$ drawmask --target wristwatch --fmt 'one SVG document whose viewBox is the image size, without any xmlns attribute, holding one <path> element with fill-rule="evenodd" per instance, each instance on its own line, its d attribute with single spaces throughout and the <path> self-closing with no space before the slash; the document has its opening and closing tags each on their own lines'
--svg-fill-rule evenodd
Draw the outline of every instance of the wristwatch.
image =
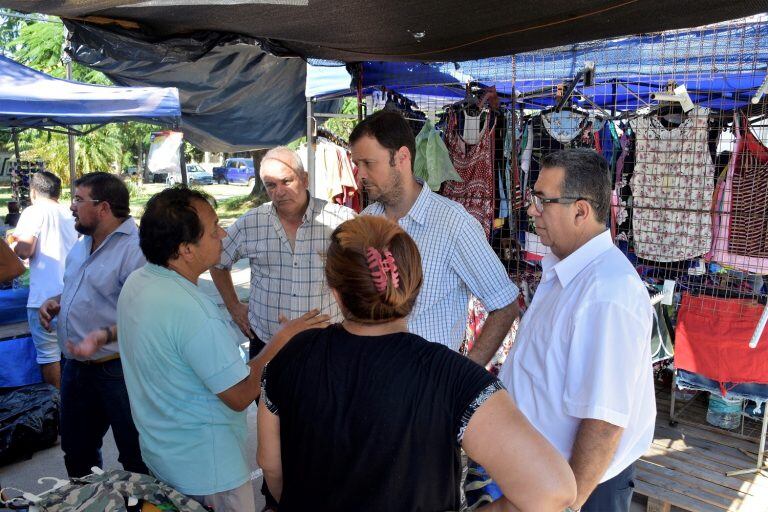
<svg viewBox="0 0 768 512">
<path fill-rule="evenodd" d="M 101 328 L 106 332 L 107 338 L 105 344 L 108 344 L 114 341 L 112 333 L 111 328 L 110 326 L 106 326 Z"/>
</svg>

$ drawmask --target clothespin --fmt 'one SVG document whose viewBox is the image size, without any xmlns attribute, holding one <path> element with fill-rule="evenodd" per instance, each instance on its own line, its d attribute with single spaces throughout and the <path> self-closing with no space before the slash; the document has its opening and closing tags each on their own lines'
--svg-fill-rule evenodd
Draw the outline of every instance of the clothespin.
<svg viewBox="0 0 768 512">
<path fill-rule="evenodd" d="M 561 83 L 557 85 L 555 98 L 556 96 L 556 101 L 559 102 L 562 98 L 565 92 L 566 87 L 566 83 Z"/>
</svg>

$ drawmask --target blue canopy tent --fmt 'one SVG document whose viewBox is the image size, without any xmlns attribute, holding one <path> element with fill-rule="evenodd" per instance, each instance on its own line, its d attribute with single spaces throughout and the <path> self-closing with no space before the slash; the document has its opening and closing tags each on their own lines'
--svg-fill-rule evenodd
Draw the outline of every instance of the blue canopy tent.
<svg viewBox="0 0 768 512">
<path fill-rule="evenodd" d="M 101 124 L 119 121 L 140 121 L 173 126 L 177 124 L 181 115 L 178 93 L 175 88 L 137 87 L 117 87 L 83 84 L 55 78 L 22 65 L 0 55 L 0 126 L 20 128 L 63 127 L 75 125 Z"/>
<path fill-rule="evenodd" d="M 582 43 L 494 58 L 450 63 L 365 62 L 355 67 L 350 67 L 351 75 L 342 67 L 314 67 L 308 72 L 306 96 L 320 99 L 355 94 L 350 84 L 360 77 L 365 92 L 369 93 L 383 86 L 407 96 L 416 94 L 430 96 L 463 97 L 466 83 L 472 81 L 484 86 L 495 86 L 502 97 L 511 95 L 513 80 L 519 103 L 528 108 L 544 108 L 554 105 L 554 88 L 573 77 L 588 61 L 596 64 L 595 85 L 578 88 L 577 101 L 607 109 L 636 110 L 650 103 L 650 94 L 664 88 L 670 80 L 686 87 L 693 101 L 702 106 L 725 110 L 746 106 L 750 99 L 765 80 L 768 67 L 768 21 L 762 16 L 755 21 Z"/>
<path fill-rule="evenodd" d="M 113 87 L 78 83 L 55 78 L 22 65 L 0 55 L 0 126 L 10 128 L 14 134 L 29 128 L 37 128 L 55 131 L 59 129 L 70 134 L 84 134 L 72 127 L 82 125 L 101 125 L 113 122 L 140 121 L 176 127 L 182 117 L 177 88 L 139 87 Z M 74 178 L 74 169 L 71 161 L 70 175 Z"/>
</svg>

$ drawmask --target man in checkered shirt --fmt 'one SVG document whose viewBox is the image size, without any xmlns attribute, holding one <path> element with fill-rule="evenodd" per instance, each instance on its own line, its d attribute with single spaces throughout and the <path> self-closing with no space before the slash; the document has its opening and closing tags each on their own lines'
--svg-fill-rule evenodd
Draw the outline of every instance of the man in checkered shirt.
<svg viewBox="0 0 768 512">
<path fill-rule="evenodd" d="M 282 318 L 293 319 L 313 309 L 329 315 L 332 323 L 342 321 L 339 308 L 325 284 L 324 269 L 324 254 L 330 241 L 330 236 L 337 226 L 355 216 L 355 211 L 311 196 L 308 191 L 308 177 L 298 153 L 286 147 L 276 147 L 265 154 L 260 165 L 260 176 L 271 201 L 247 212 L 230 227 L 224 240 L 220 264 L 211 269 L 212 278 L 232 317 L 242 331 L 250 340 L 250 357 L 255 357 L 263 345 L 262 340 L 270 340 L 278 329 Z M 230 272 L 232 265 L 242 258 L 249 258 L 251 271 L 250 299 L 248 305 L 241 303 L 237 296 Z M 265 480 L 261 490 L 267 501 L 263 511 L 277 510 L 277 503 L 268 490 Z"/>
<path fill-rule="evenodd" d="M 370 199 L 374 201 L 362 214 L 383 215 L 397 222 L 417 242 L 422 258 L 424 282 L 415 306 L 408 320 L 409 330 L 432 342 L 438 342 L 458 351 L 464 338 L 470 292 L 476 296 L 490 313 L 468 357 L 481 365 L 487 364 L 495 353 L 519 313 L 516 301 L 519 292 L 488 243 L 481 225 L 460 204 L 434 193 L 424 183 L 413 176 L 413 161 L 415 153 L 414 134 L 400 113 L 381 111 L 359 123 L 350 136 L 352 159 L 358 168 L 358 175 Z"/>
<path fill-rule="evenodd" d="M 281 317 L 293 319 L 313 309 L 329 315 L 332 323 L 341 320 L 339 309 L 325 283 L 323 257 L 329 243 L 331 234 L 338 225 L 356 216 L 354 210 L 311 196 L 308 192 L 308 176 L 297 153 L 285 147 L 278 147 L 267 152 L 261 162 L 259 173 L 271 201 L 247 212 L 230 227 L 224 241 L 220 265 L 211 269 L 212 277 L 233 319 L 256 348 L 262 346 L 258 341 L 271 339 L 279 327 Z M 243 258 L 249 258 L 251 270 L 250 300 L 248 305 L 240 303 L 229 271 L 233 264 Z M 253 333 L 258 338 L 254 344 Z"/>
</svg>

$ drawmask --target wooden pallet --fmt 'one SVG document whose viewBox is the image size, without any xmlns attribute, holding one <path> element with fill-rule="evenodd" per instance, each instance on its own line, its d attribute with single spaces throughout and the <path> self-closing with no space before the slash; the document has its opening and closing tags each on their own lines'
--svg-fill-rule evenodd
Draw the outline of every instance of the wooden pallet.
<svg viewBox="0 0 768 512">
<path fill-rule="evenodd" d="M 686 410 L 685 421 L 673 427 L 669 425 L 669 390 L 657 389 L 657 415 L 655 436 L 652 446 L 637 464 L 636 492 L 648 497 L 647 511 L 669 512 L 672 507 L 684 510 L 710 512 L 734 511 L 751 512 L 768 512 L 768 472 L 728 477 L 726 473 L 734 470 L 754 467 L 758 443 L 708 425 L 703 420 L 706 413 L 706 402 L 694 403 Z"/>
</svg>

